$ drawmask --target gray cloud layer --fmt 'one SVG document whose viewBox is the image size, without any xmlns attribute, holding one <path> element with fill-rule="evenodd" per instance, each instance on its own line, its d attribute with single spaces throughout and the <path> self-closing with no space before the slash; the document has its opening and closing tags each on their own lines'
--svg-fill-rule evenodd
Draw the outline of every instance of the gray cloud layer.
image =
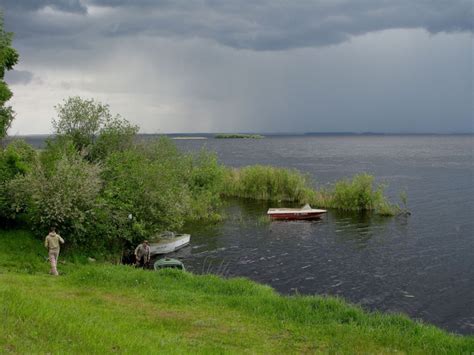
<svg viewBox="0 0 474 355">
<path fill-rule="evenodd" d="M 5 77 L 5 81 L 10 84 L 21 84 L 25 85 L 33 81 L 33 73 L 30 72 L 25 70 L 13 70 L 11 71 L 7 71 Z"/>
<path fill-rule="evenodd" d="M 142 34 L 153 36 L 184 38 L 198 38 L 215 41 L 219 44 L 235 48 L 258 50 L 276 50 L 337 44 L 348 40 L 353 36 L 380 30 L 403 28 L 422 28 L 432 33 L 459 31 L 472 31 L 472 4 L 470 0 L 398 0 L 357 0 L 284 1 L 267 0 L 245 1 L 232 0 L 226 1 L 209 0 L 193 1 L 111 0 L 43 0 L 35 1 L 1 0 L 0 4 L 8 14 L 7 24 L 21 38 L 43 35 L 57 37 L 86 35 L 92 33 L 108 37 L 125 36 Z M 40 17 L 35 13 L 49 7 L 70 15 L 61 17 L 50 14 Z"/>
<path fill-rule="evenodd" d="M 77 95 L 95 98 L 110 104 L 113 110 L 141 126 L 144 132 L 249 131 L 374 131 L 397 132 L 473 132 L 472 99 L 472 37 L 470 1 L 406 0 L 350 0 L 293 1 L 273 0 L 240 1 L 120 0 L 63 0 L 34 1 L 0 0 L 0 8 L 4 8 L 6 29 L 15 32 L 14 46 L 19 50 L 21 59 L 15 71 L 6 76 L 15 94 L 11 103 L 18 114 L 11 132 L 46 133 L 51 129 L 50 122 L 55 113 L 53 107 L 67 96 Z"/>
</svg>

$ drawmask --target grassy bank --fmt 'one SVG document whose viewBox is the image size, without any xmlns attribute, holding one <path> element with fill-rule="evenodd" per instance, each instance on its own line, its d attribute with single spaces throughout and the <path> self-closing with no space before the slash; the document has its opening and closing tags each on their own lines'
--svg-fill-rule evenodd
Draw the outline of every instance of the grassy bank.
<svg viewBox="0 0 474 355">
<path fill-rule="evenodd" d="M 345 353 L 364 352 L 381 353 L 390 352 L 457 353 L 470 352 L 474 347 L 474 337 L 462 337 L 449 334 L 434 327 L 420 324 L 401 316 L 367 313 L 338 299 L 300 296 L 284 297 L 277 294 L 270 288 L 242 279 L 225 280 L 212 276 L 197 276 L 187 273 L 164 271 L 158 273 L 139 270 L 124 266 L 72 264 L 69 260 L 59 266 L 62 276 L 56 279 L 47 275 L 48 266 L 43 257 L 45 253 L 39 241 L 34 240 L 29 233 L 16 231 L 10 232 L 0 231 L 0 303 L 2 319 L 0 323 L 0 352 L 71 353 L 135 352 L 200 353 L 284 353 L 340 352 Z"/>
<path fill-rule="evenodd" d="M 213 137 L 219 139 L 260 139 L 264 138 L 264 136 L 256 134 L 217 134 Z"/>
<path fill-rule="evenodd" d="M 277 168 L 270 166 L 255 165 L 237 169 L 228 169 L 226 175 L 223 192 L 224 196 L 255 199 L 260 200 L 297 202 L 301 204 L 308 203 L 321 208 L 330 208 L 348 211 L 371 211 L 380 215 L 392 216 L 402 211 L 400 207 L 388 201 L 384 194 L 383 186 L 374 184 L 374 176 L 367 174 L 359 174 L 350 179 L 345 179 L 337 182 L 328 188 L 314 189 L 309 177 L 294 169 Z"/>
</svg>

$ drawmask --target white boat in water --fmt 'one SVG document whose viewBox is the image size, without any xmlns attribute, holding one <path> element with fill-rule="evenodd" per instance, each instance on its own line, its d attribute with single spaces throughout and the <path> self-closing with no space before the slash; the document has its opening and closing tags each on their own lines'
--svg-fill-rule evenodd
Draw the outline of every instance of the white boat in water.
<svg viewBox="0 0 474 355">
<path fill-rule="evenodd" d="M 276 220 L 308 220 L 318 218 L 323 214 L 328 211 L 321 209 L 313 209 L 308 203 L 304 207 L 300 208 L 270 208 L 267 213 L 270 218 Z"/>
<path fill-rule="evenodd" d="M 176 234 L 172 232 L 167 232 L 162 234 L 155 240 L 151 240 L 149 244 L 150 250 L 151 255 L 161 254 L 165 254 L 173 252 L 184 247 L 190 243 L 190 234 Z"/>
</svg>

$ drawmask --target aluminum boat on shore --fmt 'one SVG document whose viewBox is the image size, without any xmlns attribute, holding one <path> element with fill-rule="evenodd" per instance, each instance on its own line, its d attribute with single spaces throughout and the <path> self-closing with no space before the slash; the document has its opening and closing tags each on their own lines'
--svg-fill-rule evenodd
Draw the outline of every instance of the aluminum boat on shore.
<svg viewBox="0 0 474 355">
<path fill-rule="evenodd" d="M 158 236 L 157 240 L 151 240 L 149 244 L 150 250 L 151 255 L 161 254 L 165 254 L 173 252 L 186 246 L 190 243 L 190 234 L 178 234 L 171 232 L 166 232 Z"/>
</svg>

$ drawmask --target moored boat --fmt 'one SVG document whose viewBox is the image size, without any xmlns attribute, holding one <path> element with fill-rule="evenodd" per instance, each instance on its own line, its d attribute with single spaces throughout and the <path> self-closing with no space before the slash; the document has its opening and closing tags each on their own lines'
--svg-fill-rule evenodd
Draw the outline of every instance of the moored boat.
<svg viewBox="0 0 474 355">
<path fill-rule="evenodd" d="M 172 232 L 167 232 L 158 236 L 157 240 L 153 240 L 149 243 L 150 251 L 151 255 L 161 254 L 165 254 L 173 252 L 184 247 L 190 243 L 190 234 L 176 234 Z"/>
<path fill-rule="evenodd" d="M 158 270 L 166 268 L 172 268 L 181 270 L 185 270 L 184 264 L 180 261 L 176 259 L 170 258 L 165 258 L 157 260 L 154 264 L 154 270 Z"/>
<path fill-rule="evenodd" d="M 306 204 L 303 208 L 270 208 L 267 213 L 270 218 L 276 220 L 308 220 L 313 219 L 320 218 L 322 214 L 326 213 L 327 211 L 323 209 L 313 209 L 310 205 Z"/>
</svg>

